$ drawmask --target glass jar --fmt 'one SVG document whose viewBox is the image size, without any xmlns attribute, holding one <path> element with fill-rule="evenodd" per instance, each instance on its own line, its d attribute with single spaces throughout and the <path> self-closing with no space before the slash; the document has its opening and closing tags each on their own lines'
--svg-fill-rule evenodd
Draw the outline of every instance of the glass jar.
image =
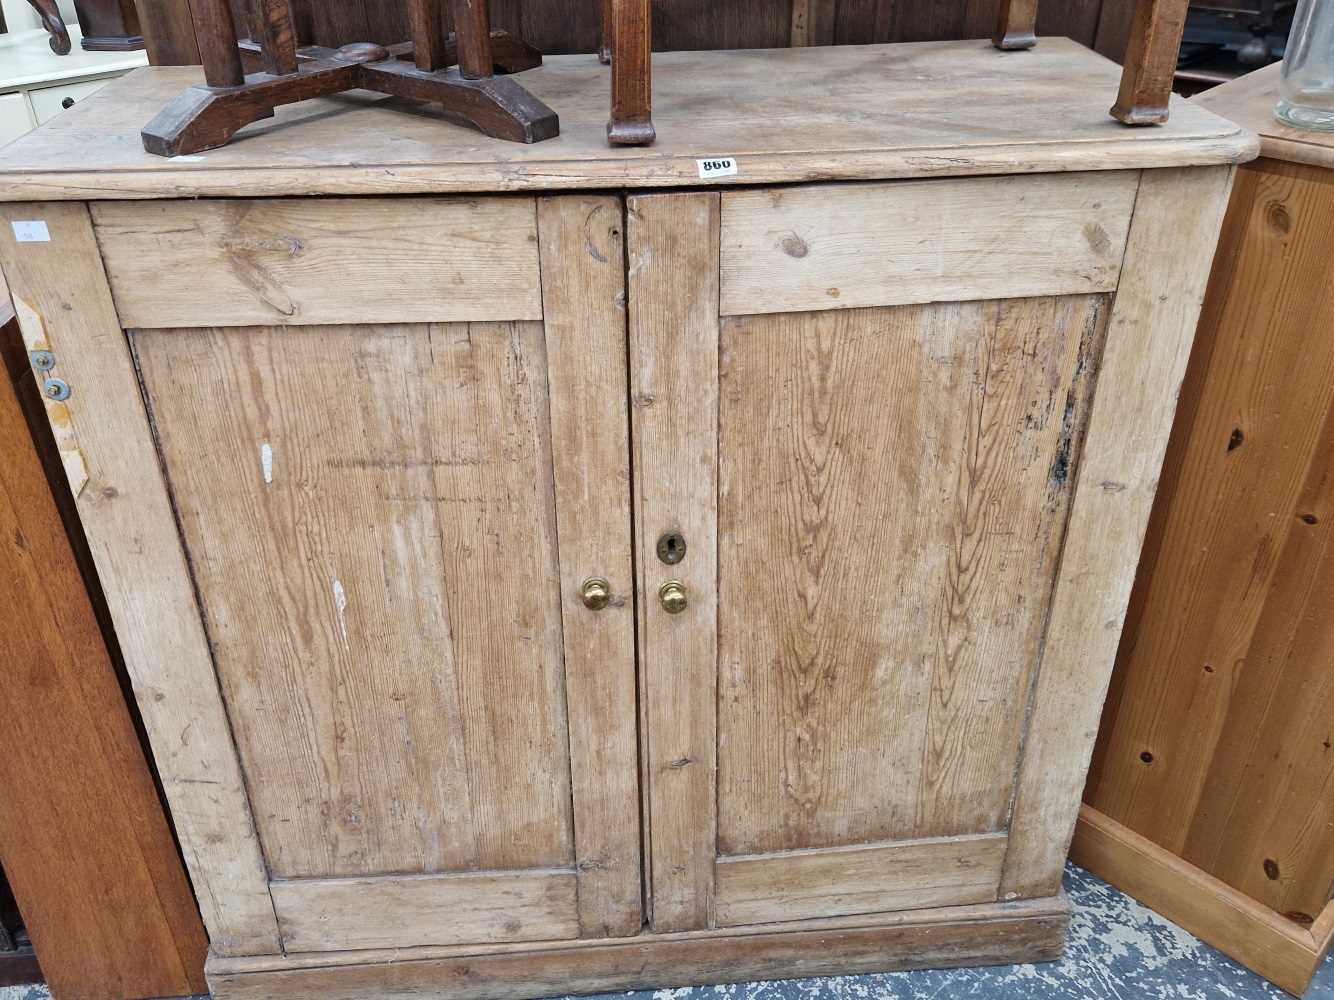
<svg viewBox="0 0 1334 1000">
<path fill-rule="evenodd" d="M 1274 113 L 1280 121 L 1297 128 L 1334 131 L 1334 0 L 1299 0 L 1292 25 L 1281 70 L 1280 98 Z"/>
</svg>

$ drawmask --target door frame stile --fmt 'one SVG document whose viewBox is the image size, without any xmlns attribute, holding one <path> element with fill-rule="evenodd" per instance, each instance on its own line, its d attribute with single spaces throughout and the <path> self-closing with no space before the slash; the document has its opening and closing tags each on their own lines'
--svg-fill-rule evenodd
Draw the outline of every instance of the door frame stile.
<svg viewBox="0 0 1334 1000">
<path fill-rule="evenodd" d="M 1165 168 L 1142 172 L 1118 285 L 1111 306 L 1101 364 L 1090 413 L 1029 712 L 1010 820 L 1010 837 L 999 893 L 1000 902 L 1053 895 L 1058 891 L 1143 540 L 1233 176 L 1235 165 Z"/>
<path fill-rule="evenodd" d="M 641 703 L 645 706 L 647 796 L 652 834 L 647 860 L 652 901 L 652 929 L 659 933 L 713 928 L 717 824 L 716 820 L 718 368 L 721 320 L 719 279 L 721 196 L 717 191 L 633 194 L 627 199 L 628 302 L 638 601 L 640 610 Z M 658 532 L 678 530 L 687 540 L 687 557 L 672 566 L 661 563 L 654 552 Z M 672 615 L 657 604 L 658 588 L 669 579 L 682 582 L 689 598 L 685 610 Z"/>
<path fill-rule="evenodd" d="M 563 648 L 580 935 L 587 939 L 638 934 L 643 922 L 639 825 L 625 821 L 626 805 L 637 820 L 640 806 L 634 643 L 634 573 L 631 544 L 630 459 L 625 324 L 624 224 L 620 198 L 611 194 L 539 196 L 536 203 L 547 376 Z M 607 606 L 597 609 L 585 607 L 579 594 L 584 580 L 601 576 L 611 583 Z"/>
</svg>

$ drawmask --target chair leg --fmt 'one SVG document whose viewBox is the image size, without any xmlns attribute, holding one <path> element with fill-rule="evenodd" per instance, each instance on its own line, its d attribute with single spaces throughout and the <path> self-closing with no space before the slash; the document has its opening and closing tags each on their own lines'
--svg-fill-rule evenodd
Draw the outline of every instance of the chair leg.
<svg viewBox="0 0 1334 1000">
<path fill-rule="evenodd" d="M 257 33 L 266 72 L 273 75 L 285 75 L 297 72 L 298 63 L 296 40 L 291 8 L 289 0 L 254 0 L 254 28 Z"/>
<path fill-rule="evenodd" d="M 612 15 L 611 116 L 608 126 L 608 141 L 614 145 L 644 145 L 652 143 L 657 136 L 651 119 L 651 33 L 650 0 L 611 0 Z"/>
<path fill-rule="evenodd" d="M 461 75 L 466 79 L 483 79 L 493 76 L 488 0 L 453 0 L 453 5 L 458 62 Z"/>
<path fill-rule="evenodd" d="M 1189 0 L 1138 0 L 1136 7 L 1117 101 L 1109 112 L 1115 119 L 1129 125 L 1155 124 L 1168 121 L 1169 104 Z"/>
<path fill-rule="evenodd" d="M 1037 42 L 1035 30 L 1038 5 L 1038 0 L 1001 0 L 997 28 L 992 40 L 995 47 L 1004 50 L 1018 50 L 1032 48 Z"/>
</svg>

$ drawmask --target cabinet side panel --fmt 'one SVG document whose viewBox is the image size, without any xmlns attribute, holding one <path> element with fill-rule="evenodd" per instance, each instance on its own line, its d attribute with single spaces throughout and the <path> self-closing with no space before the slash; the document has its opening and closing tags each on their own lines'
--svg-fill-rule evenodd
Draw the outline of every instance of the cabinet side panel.
<svg viewBox="0 0 1334 1000">
<path fill-rule="evenodd" d="M 583 938 L 636 934 L 642 925 L 632 559 L 627 400 L 623 210 L 619 197 L 571 196 L 540 199 L 538 208 L 544 319 L 549 367 L 552 438 L 569 724 L 580 932 Z M 595 611 L 584 606 L 579 595 L 584 579 L 603 576 L 612 585 L 608 606 Z"/>
<path fill-rule="evenodd" d="M 1001 899 L 1046 895 L 1058 888 L 1148 518 L 1232 178 L 1233 167 L 1146 170 L 1142 178 L 1119 287 L 1114 299 L 1105 348 L 1042 653 L 1013 814 Z"/>
<path fill-rule="evenodd" d="M 72 481 L 81 519 L 114 622 L 214 953 L 227 955 L 279 953 L 278 932 L 257 837 L 175 518 L 160 468 L 131 356 L 115 311 L 85 204 L 13 204 L 0 207 L 0 257 L 28 344 L 55 352 L 56 372 L 72 389 L 68 401 L 47 403 L 47 412 L 69 468 L 82 470 Z M 50 241 L 17 243 L 10 222 L 44 220 Z"/>
<path fill-rule="evenodd" d="M 1262 159 L 1239 170 L 1212 275 L 1113 678 L 1118 703 L 1105 710 L 1086 799 L 1094 808 L 1278 911 L 1316 916 L 1327 903 L 1334 860 L 1334 796 L 1321 793 L 1334 779 L 1334 756 L 1323 746 L 1334 711 L 1334 609 L 1328 598 L 1334 583 L 1334 475 L 1334 296 L 1327 236 L 1334 226 L 1334 175 L 1327 169 Z"/>
<path fill-rule="evenodd" d="M 559 867 L 572 861 L 569 779 L 543 336 L 540 323 L 137 330 L 133 336 L 253 798 L 264 849 L 275 878 Z"/>
<path fill-rule="evenodd" d="M 652 837 L 650 862 L 654 930 L 676 931 L 707 927 L 712 921 L 713 870 L 716 852 L 715 743 L 717 657 L 718 253 L 720 202 L 716 193 L 633 196 L 628 207 L 631 395 L 638 533 L 638 576 L 642 618 L 641 667 L 647 730 L 647 775 Z M 687 545 L 685 559 L 671 566 L 658 560 L 655 541 L 667 531 L 680 532 Z M 673 578 L 686 586 L 688 607 L 668 615 L 659 602 L 659 587 Z"/>
</svg>

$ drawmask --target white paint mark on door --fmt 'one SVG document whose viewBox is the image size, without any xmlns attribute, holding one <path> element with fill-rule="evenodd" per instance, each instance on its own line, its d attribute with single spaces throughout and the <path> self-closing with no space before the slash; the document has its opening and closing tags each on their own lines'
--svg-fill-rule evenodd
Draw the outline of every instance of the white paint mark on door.
<svg viewBox="0 0 1334 1000">
<path fill-rule="evenodd" d="M 273 450 L 269 442 L 262 442 L 260 450 L 260 456 L 263 479 L 266 484 L 271 484 L 273 480 Z"/>
<path fill-rule="evenodd" d="M 333 597 L 340 631 L 345 649 L 350 647 L 345 617 L 345 611 L 348 603 L 345 591 L 341 581 L 335 578 L 332 583 Z"/>
</svg>

